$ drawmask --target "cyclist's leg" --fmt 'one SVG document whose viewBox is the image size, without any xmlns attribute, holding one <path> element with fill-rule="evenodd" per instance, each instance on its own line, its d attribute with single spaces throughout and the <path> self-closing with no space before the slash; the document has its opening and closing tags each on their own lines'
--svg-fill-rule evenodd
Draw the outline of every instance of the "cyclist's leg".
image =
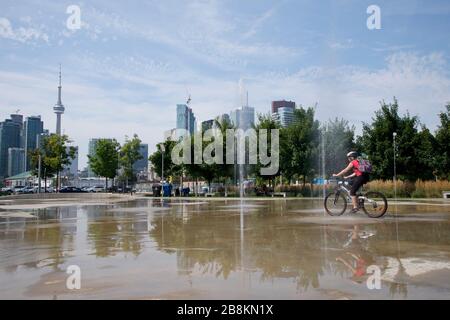
<svg viewBox="0 0 450 320">
<path fill-rule="evenodd" d="M 353 184 L 350 190 L 350 193 L 352 200 L 353 209 L 357 209 L 358 207 L 358 205 L 356 193 L 363 184 L 365 179 L 364 178 L 362 175 L 354 178 Z"/>
</svg>

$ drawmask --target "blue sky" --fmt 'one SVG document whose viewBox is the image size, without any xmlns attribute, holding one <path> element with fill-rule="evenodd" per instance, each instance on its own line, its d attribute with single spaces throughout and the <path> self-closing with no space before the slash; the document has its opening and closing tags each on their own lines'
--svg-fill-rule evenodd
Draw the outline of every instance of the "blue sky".
<svg viewBox="0 0 450 320">
<path fill-rule="evenodd" d="M 86 163 L 87 144 L 90 137 L 115 137 L 122 142 L 125 135 L 138 134 L 154 151 L 154 144 L 163 139 L 163 132 L 175 126 L 175 105 L 186 100 L 188 93 L 192 94 L 192 106 L 199 120 L 205 120 L 239 107 L 238 83 L 240 78 L 249 92 L 250 104 L 259 112 L 268 112 L 271 100 L 284 99 L 293 100 L 305 106 L 317 105 L 317 116 L 321 120 L 337 117 L 345 117 L 360 130 L 362 121 L 369 121 L 380 100 L 391 101 L 394 95 L 398 98 L 402 112 L 419 115 L 424 124 L 435 130 L 438 121 L 437 114 L 450 99 L 449 53 L 450 2 L 445 0 L 424 1 L 414 0 L 367 1 L 361 0 L 312 1 L 290 0 L 278 1 L 256 0 L 224 1 L 214 0 L 174 1 L 66 1 L 1 1 L 0 20 L 0 119 L 4 118 L 18 108 L 25 115 L 42 115 L 48 129 L 55 131 L 55 119 L 52 108 L 56 101 L 58 63 L 63 64 L 63 99 L 66 109 L 63 119 L 63 129 L 80 148 L 80 167 Z M 77 4 L 81 10 L 82 29 L 73 31 L 66 28 L 66 7 Z M 366 9 L 373 3 L 381 8 L 382 30 L 368 30 Z"/>
</svg>

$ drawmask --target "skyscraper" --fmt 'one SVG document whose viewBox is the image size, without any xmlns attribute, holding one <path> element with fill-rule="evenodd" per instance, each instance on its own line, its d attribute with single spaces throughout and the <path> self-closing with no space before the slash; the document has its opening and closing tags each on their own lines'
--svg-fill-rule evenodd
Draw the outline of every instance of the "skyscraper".
<svg viewBox="0 0 450 320">
<path fill-rule="evenodd" d="M 143 158 L 137 161 L 133 164 L 133 169 L 134 173 L 138 173 L 144 171 L 142 172 L 147 172 L 148 170 L 148 156 L 149 158 L 148 151 L 148 144 L 142 144 L 141 143 L 139 152 L 142 157 Z"/>
<path fill-rule="evenodd" d="M 8 151 L 8 176 L 14 176 L 24 172 L 25 164 L 24 162 L 25 158 L 25 150 L 22 148 L 9 148 Z"/>
<path fill-rule="evenodd" d="M 250 128 L 251 128 L 254 123 L 255 119 L 255 111 L 253 107 L 245 106 L 242 107 L 242 108 L 234 110 L 230 114 L 231 121 L 235 128 L 246 130 Z"/>
<path fill-rule="evenodd" d="M 192 109 L 185 104 L 178 104 L 177 107 L 177 128 L 176 126 L 177 131 L 180 130 L 186 130 L 189 134 L 193 135 L 196 130 L 195 129 L 196 123 L 196 119 L 192 110 Z M 183 134 L 181 134 L 177 136 L 179 137 Z"/>
<path fill-rule="evenodd" d="M 61 96 L 61 88 L 62 90 L 61 81 L 61 67 L 60 65 L 59 79 L 58 94 L 58 98 L 57 103 L 54 107 L 53 109 L 57 117 L 56 126 L 56 133 L 57 135 L 61 135 L 61 117 L 65 110 L 65 108 L 62 103 Z"/>
<path fill-rule="evenodd" d="M 15 123 L 19 124 L 22 129 L 23 125 L 23 115 L 17 114 L 11 114 L 10 116 L 12 121 Z"/>
<path fill-rule="evenodd" d="M 25 143 L 24 126 L 23 115 L 16 113 L 17 114 L 11 114 L 10 116 L 12 121 L 20 126 L 20 148 L 24 148 Z M 24 158 L 22 160 L 21 158 L 22 167 L 21 169 L 23 173 L 26 169 L 25 164 L 25 154 L 23 153 Z"/>
<path fill-rule="evenodd" d="M 282 127 L 286 127 L 290 125 L 294 120 L 294 118 L 295 102 L 282 100 L 283 101 L 273 101 L 272 104 L 272 119 L 273 119 L 279 123 Z"/>
<path fill-rule="evenodd" d="M 43 127 L 44 125 L 42 120 L 40 116 L 31 116 L 26 118 L 26 120 L 24 123 L 24 139 L 25 161 L 25 171 L 29 171 L 31 168 L 31 160 L 29 154 L 33 150 L 37 149 L 38 145 L 38 138 L 44 131 Z"/>
<path fill-rule="evenodd" d="M 0 123 L 0 180 L 8 176 L 8 153 L 9 148 L 20 148 L 21 144 L 21 128 L 20 124 L 15 121 L 11 119 L 5 119 L 5 121 Z"/>
</svg>

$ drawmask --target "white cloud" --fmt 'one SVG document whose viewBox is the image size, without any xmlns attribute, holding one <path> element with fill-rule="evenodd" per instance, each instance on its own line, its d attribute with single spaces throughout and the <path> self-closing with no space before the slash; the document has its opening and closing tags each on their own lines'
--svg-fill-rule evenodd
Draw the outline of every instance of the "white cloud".
<svg viewBox="0 0 450 320">
<path fill-rule="evenodd" d="M 36 28 L 27 28 L 21 27 L 14 29 L 11 24 L 11 23 L 8 19 L 1 17 L 0 20 L 0 37 L 24 43 L 35 40 L 41 40 L 47 43 L 49 42 L 49 36 L 42 31 Z"/>
<path fill-rule="evenodd" d="M 247 39 L 255 35 L 264 23 L 273 16 L 276 10 L 276 6 L 268 10 L 255 19 L 251 24 L 249 30 L 243 34 L 242 39 Z"/>
<path fill-rule="evenodd" d="M 329 45 L 330 48 L 335 50 L 350 49 L 354 47 L 353 41 L 352 39 L 348 39 L 346 40 L 341 42 L 337 41 L 330 42 Z"/>
<path fill-rule="evenodd" d="M 284 98 L 293 100 L 304 105 L 311 106 L 318 102 L 317 114 L 320 119 L 325 120 L 329 118 L 340 117 L 346 118 L 352 122 L 360 129 L 362 121 L 369 121 L 381 100 L 391 101 L 395 95 L 399 100 L 401 112 L 408 111 L 412 114 L 419 115 L 421 119 L 428 127 L 435 128 L 438 122 L 437 114 L 442 110 L 446 102 L 450 100 L 450 79 L 446 62 L 442 54 L 435 53 L 427 55 L 420 55 L 412 53 L 397 53 L 387 57 L 385 67 L 375 70 L 352 66 L 345 66 L 333 68 L 313 67 L 303 69 L 296 73 L 289 75 L 283 74 L 279 75 L 271 74 L 263 77 L 257 76 L 250 80 L 250 92 L 257 97 L 256 105 L 265 105 L 268 111 L 268 102 L 272 99 Z"/>
<path fill-rule="evenodd" d="M 198 0 L 185 3 L 167 4 L 152 4 L 150 14 L 144 19 L 135 16 L 131 18 L 125 11 L 119 14 L 93 8 L 83 8 L 83 20 L 84 26 L 80 31 L 93 41 L 99 40 L 124 37 L 130 39 L 140 39 L 150 46 L 154 44 L 169 47 L 180 56 L 186 56 L 225 69 L 239 69 L 256 60 L 271 61 L 275 59 L 286 59 L 296 57 L 303 54 L 303 50 L 273 44 L 269 42 L 261 43 L 246 40 L 236 36 L 247 22 L 236 20 L 219 1 L 210 1 Z M 271 15 L 273 10 L 262 16 L 266 19 Z M 70 32 L 62 32 L 66 36 L 72 36 Z M 254 25 L 255 29 L 258 24 L 258 18 Z"/>
</svg>

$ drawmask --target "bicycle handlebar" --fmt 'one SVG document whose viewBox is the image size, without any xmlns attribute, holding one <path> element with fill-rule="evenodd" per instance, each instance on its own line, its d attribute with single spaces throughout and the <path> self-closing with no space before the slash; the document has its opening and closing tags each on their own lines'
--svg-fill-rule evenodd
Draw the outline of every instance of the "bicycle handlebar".
<svg viewBox="0 0 450 320">
<path fill-rule="evenodd" d="M 347 178 L 341 177 L 332 176 L 327 180 L 331 181 L 335 180 L 340 181 L 350 180 L 350 178 Z"/>
</svg>

